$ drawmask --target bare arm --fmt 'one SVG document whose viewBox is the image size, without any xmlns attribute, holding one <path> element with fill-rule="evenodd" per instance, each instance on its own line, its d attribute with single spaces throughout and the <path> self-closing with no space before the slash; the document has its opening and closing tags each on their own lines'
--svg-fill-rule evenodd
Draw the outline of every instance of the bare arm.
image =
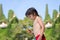
<svg viewBox="0 0 60 40">
<path fill-rule="evenodd" d="M 44 32 L 45 28 L 44 24 L 41 19 L 42 18 L 38 18 L 38 22 L 41 28 L 41 34 L 40 35 L 42 36 Z"/>
</svg>

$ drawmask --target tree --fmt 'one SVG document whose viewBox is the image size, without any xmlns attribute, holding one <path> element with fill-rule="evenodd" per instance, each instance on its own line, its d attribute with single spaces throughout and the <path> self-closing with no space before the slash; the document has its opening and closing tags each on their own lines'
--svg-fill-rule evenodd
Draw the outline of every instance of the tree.
<svg viewBox="0 0 60 40">
<path fill-rule="evenodd" d="M 55 21 L 57 17 L 58 12 L 56 11 L 58 10 L 53 10 L 53 16 L 52 20 Z"/>
<path fill-rule="evenodd" d="M 46 25 L 49 21 L 52 25 L 52 21 L 48 12 L 48 4 L 46 4 L 46 8 L 45 17 L 44 22 Z M 46 28 L 45 31 L 46 40 L 51 40 L 52 32 L 52 28 Z"/>
<path fill-rule="evenodd" d="M 8 33 L 7 36 L 9 40 L 13 40 L 16 34 L 19 33 L 20 33 L 20 31 L 19 20 L 18 21 L 17 17 L 14 17 L 9 23 L 7 29 L 8 29 L 7 32 Z"/>
<path fill-rule="evenodd" d="M 54 23 L 53 22 L 53 26 L 52 29 L 53 27 L 52 34 L 52 39 L 55 40 L 60 40 L 60 4 L 59 7 L 59 17 L 56 17 Z"/>
<path fill-rule="evenodd" d="M 48 13 L 48 4 L 46 4 L 46 10 L 44 22 L 47 23 L 45 22 L 51 21 L 50 15 Z"/>
<path fill-rule="evenodd" d="M 60 40 L 60 15 L 55 21 L 53 27 L 52 26 L 53 29 L 52 34 L 53 40 Z"/>
<path fill-rule="evenodd" d="M 8 15 L 8 21 L 9 21 L 7 29 L 8 29 L 7 32 L 8 33 L 7 36 L 9 40 L 13 40 L 16 34 L 19 33 L 20 33 L 21 29 L 19 25 L 19 21 L 17 17 L 15 15 L 13 10 L 9 10 Z"/>
<path fill-rule="evenodd" d="M 9 21 L 13 18 L 14 14 L 14 12 L 11 8 L 8 13 L 8 19 Z"/>
<path fill-rule="evenodd" d="M 0 4 L 0 22 L 5 20 L 6 19 L 3 13 L 2 4 Z"/>
<path fill-rule="evenodd" d="M 6 40 L 6 36 L 7 28 L 0 28 L 0 40 Z M 2 24 L 2 22 L 6 22 L 6 19 L 3 13 L 2 4 L 0 4 L 0 24 Z"/>
</svg>

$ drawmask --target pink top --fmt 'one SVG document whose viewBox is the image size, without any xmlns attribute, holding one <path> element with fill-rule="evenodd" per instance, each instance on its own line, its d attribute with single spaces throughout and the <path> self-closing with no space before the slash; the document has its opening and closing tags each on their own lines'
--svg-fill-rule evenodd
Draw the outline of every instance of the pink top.
<svg viewBox="0 0 60 40">
<path fill-rule="evenodd" d="M 38 15 L 34 21 L 33 26 L 33 32 L 35 36 L 35 37 L 40 34 L 41 30 L 41 28 L 39 24 L 38 19 L 40 19 L 40 17 Z"/>
</svg>

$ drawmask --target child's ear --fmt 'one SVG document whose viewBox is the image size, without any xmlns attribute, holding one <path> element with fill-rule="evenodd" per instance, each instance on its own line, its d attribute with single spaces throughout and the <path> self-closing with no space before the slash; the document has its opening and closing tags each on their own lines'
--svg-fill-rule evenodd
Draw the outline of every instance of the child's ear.
<svg viewBox="0 0 60 40">
<path fill-rule="evenodd" d="M 35 12 L 34 11 L 34 16 L 36 16 Z"/>
</svg>

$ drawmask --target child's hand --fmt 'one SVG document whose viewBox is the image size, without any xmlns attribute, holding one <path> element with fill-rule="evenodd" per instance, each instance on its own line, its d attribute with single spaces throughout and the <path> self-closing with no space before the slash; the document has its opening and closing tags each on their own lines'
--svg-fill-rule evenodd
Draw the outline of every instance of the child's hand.
<svg viewBox="0 0 60 40">
<path fill-rule="evenodd" d="M 27 29 L 27 32 L 30 33 L 31 33 L 31 30 Z"/>
<path fill-rule="evenodd" d="M 31 30 L 28 29 L 27 31 L 29 34 L 33 34 Z"/>
</svg>

